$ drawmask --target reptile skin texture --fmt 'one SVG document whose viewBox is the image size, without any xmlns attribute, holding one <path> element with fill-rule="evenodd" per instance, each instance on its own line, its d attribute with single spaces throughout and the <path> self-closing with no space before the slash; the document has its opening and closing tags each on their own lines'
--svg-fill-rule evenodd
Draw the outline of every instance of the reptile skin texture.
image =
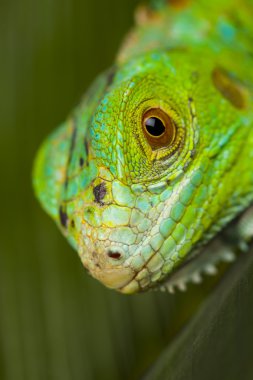
<svg viewBox="0 0 253 380">
<path fill-rule="evenodd" d="M 109 287 L 128 294 L 163 286 L 168 278 L 196 252 L 206 245 L 236 217 L 251 205 L 253 198 L 253 111 L 252 102 L 253 80 L 253 1 L 220 0 L 200 1 L 153 1 L 137 9 L 135 25 L 124 41 L 113 66 L 97 78 L 80 103 L 65 122 L 44 141 L 37 155 L 34 167 L 34 187 L 38 198 L 44 209 L 55 221 L 72 246 L 77 250 L 83 264 L 91 275 Z"/>
</svg>

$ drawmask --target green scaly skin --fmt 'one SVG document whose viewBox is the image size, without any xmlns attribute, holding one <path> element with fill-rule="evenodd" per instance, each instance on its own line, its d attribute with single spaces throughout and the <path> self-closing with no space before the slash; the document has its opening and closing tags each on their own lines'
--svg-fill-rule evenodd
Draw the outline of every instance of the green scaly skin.
<svg viewBox="0 0 253 380">
<path fill-rule="evenodd" d="M 45 141 L 38 153 L 34 169 L 34 184 L 37 195 L 43 207 L 56 222 L 73 247 L 77 250 L 84 265 L 93 276 L 109 287 L 124 293 L 132 293 L 156 287 L 162 287 L 170 277 L 177 274 L 179 268 L 216 234 L 253 202 L 253 109 L 252 105 L 253 73 L 253 29 L 252 24 L 253 6 L 251 1 L 222 0 L 209 2 L 200 0 L 184 5 L 163 1 L 151 2 L 150 8 L 141 7 L 137 13 L 137 24 L 125 40 L 114 66 L 98 78 L 68 120 Z M 176 125 L 175 139 L 163 148 L 153 149 L 143 131 L 142 123 L 143 115 L 147 110 L 161 108 Z"/>
</svg>

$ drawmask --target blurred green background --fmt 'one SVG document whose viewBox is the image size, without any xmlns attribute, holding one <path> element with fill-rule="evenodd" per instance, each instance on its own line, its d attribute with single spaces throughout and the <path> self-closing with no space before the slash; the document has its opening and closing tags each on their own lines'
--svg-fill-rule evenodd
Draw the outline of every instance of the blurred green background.
<svg viewBox="0 0 253 380">
<path fill-rule="evenodd" d="M 79 0 L 0 0 L 0 45 L 1 49 L 0 72 L 0 94 L 1 126 L 0 130 L 1 180 L 0 299 L 0 379 L 16 380 L 79 379 L 139 379 L 158 357 L 163 349 L 175 337 L 198 307 L 209 285 L 194 287 L 186 294 L 169 295 L 157 292 L 132 296 L 123 296 L 105 288 L 86 274 L 76 253 L 70 248 L 53 223 L 41 209 L 34 197 L 31 185 L 31 172 L 34 155 L 43 138 L 63 120 L 77 103 L 82 94 L 98 73 L 112 64 L 119 45 L 123 37 L 133 23 L 133 11 L 138 1 L 120 0 L 97 1 Z"/>
</svg>

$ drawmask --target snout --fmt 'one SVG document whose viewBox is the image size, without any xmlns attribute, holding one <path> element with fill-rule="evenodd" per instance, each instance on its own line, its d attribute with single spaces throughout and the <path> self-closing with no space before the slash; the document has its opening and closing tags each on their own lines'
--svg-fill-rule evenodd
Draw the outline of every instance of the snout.
<svg viewBox="0 0 253 380">
<path fill-rule="evenodd" d="M 128 293 L 127 291 L 125 292 L 124 289 L 133 279 L 135 277 L 135 273 L 133 269 L 125 263 L 126 259 L 126 252 L 120 247 L 115 246 L 96 250 L 92 252 L 88 260 L 84 258 L 83 262 L 84 266 L 88 269 L 92 276 L 108 287 L 122 292 Z"/>
</svg>

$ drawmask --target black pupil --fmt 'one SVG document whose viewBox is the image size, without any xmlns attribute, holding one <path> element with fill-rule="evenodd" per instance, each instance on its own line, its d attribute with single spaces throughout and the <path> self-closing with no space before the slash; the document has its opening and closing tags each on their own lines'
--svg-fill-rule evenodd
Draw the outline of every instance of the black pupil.
<svg viewBox="0 0 253 380">
<path fill-rule="evenodd" d="M 150 135 L 158 137 L 162 135 L 164 133 L 165 129 L 165 127 L 162 121 L 158 118 L 154 117 L 150 117 L 145 121 L 145 125 L 146 129 Z"/>
</svg>

